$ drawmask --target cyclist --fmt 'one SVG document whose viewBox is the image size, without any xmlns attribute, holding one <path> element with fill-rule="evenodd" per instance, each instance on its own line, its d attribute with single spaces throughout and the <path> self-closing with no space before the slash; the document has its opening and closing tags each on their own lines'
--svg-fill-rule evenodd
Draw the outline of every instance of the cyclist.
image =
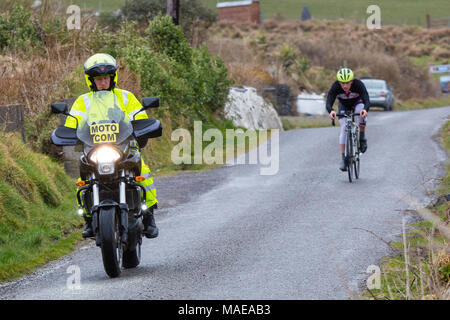
<svg viewBox="0 0 450 320">
<path fill-rule="evenodd" d="M 367 140 L 365 136 L 365 129 L 367 121 L 367 116 L 370 102 L 368 93 L 363 82 L 354 77 L 352 70 L 348 68 L 342 68 L 336 73 L 337 80 L 332 85 L 328 93 L 326 103 L 326 108 L 329 114 L 330 119 L 336 119 L 336 115 L 339 119 L 341 129 L 339 138 L 340 150 L 342 155 L 342 159 L 339 168 L 342 172 L 347 170 L 345 155 L 345 143 L 347 138 L 346 125 L 348 119 L 344 117 L 339 117 L 340 114 L 350 113 L 355 112 L 361 115 L 357 117 L 360 129 L 360 151 L 364 153 L 367 149 Z M 338 99 L 338 112 L 334 111 L 332 107 L 337 97 Z"/>
</svg>

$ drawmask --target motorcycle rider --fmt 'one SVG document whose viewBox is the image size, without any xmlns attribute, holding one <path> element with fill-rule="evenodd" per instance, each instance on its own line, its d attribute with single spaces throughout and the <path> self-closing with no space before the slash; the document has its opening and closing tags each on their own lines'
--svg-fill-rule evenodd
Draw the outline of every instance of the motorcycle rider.
<svg viewBox="0 0 450 320">
<path fill-rule="evenodd" d="M 104 90 L 112 91 L 119 101 L 121 109 L 131 120 L 136 113 L 135 120 L 143 119 L 147 119 L 148 117 L 145 111 L 137 113 L 142 107 L 142 106 L 133 93 L 117 88 L 117 67 L 116 60 L 108 54 L 101 53 L 97 53 L 87 59 L 84 65 L 85 79 L 90 92 L 79 96 L 72 106 L 70 114 L 77 118 L 78 122 L 87 118 L 86 110 L 91 104 L 91 98 L 94 92 Z M 143 221 L 144 227 L 144 235 L 148 238 L 154 238 L 158 236 L 159 231 L 155 224 L 154 211 L 157 208 L 156 189 L 153 185 L 153 180 L 150 170 L 143 160 L 141 155 L 141 173 L 146 179 L 140 183 L 146 190 L 146 203 L 148 208 L 144 213 Z M 92 226 L 92 217 L 85 211 L 83 216 L 86 223 L 82 236 L 85 238 L 94 236 Z M 77 123 L 75 119 L 68 116 L 64 125 L 70 128 L 76 128 Z"/>
<path fill-rule="evenodd" d="M 352 70 L 348 68 L 342 68 L 336 73 L 337 80 L 332 85 L 328 93 L 326 103 L 326 108 L 329 113 L 329 117 L 334 120 L 340 114 L 356 112 L 361 115 L 357 117 L 360 130 L 360 150 L 363 154 L 367 149 L 367 140 L 365 136 L 365 130 L 367 122 L 367 116 L 370 105 L 369 96 L 364 83 L 360 80 L 354 77 Z M 340 147 L 342 158 L 339 168 L 342 172 L 347 170 L 345 155 L 345 145 L 347 137 L 346 126 L 348 119 L 341 116 L 339 120 L 341 129 L 339 139 Z M 337 97 L 339 101 L 338 106 L 338 114 L 332 107 Z"/>
</svg>

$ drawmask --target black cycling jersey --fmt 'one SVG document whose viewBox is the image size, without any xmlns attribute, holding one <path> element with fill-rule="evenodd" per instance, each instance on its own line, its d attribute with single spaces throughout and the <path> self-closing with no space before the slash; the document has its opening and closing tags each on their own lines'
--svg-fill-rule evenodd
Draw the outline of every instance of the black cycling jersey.
<svg viewBox="0 0 450 320">
<path fill-rule="evenodd" d="M 361 80 L 355 78 L 353 81 L 348 94 L 346 94 L 340 85 L 338 81 L 335 81 L 331 87 L 328 93 L 326 103 L 326 108 L 329 114 L 333 110 L 332 107 L 337 97 L 339 101 L 346 110 L 351 109 L 361 100 L 364 105 L 364 109 L 367 111 L 369 110 L 370 102 L 368 93 L 364 84 Z"/>
</svg>

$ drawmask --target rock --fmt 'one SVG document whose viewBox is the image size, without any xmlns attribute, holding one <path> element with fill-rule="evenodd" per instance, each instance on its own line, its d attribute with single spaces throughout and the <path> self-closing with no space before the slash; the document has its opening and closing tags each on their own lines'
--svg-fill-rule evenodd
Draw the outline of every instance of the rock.
<svg viewBox="0 0 450 320">
<path fill-rule="evenodd" d="M 237 88 L 232 87 L 230 90 L 228 97 L 228 101 L 225 106 L 224 111 L 226 119 L 232 120 L 234 125 L 246 128 L 247 129 L 259 130 L 264 129 L 278 129 L 283 130 L 281 121 L 275 109 L 272 104 L 268 102 L 258 95 L 256 89 L 251 87 Z"/>
</svg>

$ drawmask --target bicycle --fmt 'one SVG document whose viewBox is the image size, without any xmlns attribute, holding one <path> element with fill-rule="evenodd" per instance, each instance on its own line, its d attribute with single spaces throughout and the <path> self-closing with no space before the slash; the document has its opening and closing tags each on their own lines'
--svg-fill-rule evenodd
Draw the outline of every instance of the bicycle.
<svg viewBox="0 0 450 320">
<path fill-rule="evenodd" d="M 359 116 L 359 113 L 351 113 L 349 114 L 338 114 L 337 117 L 344 117 L 348 119 L 346 126 L 347 135 L 347 139 L 345 147 L 345 157 L 347 166 L 347 170 L 350 184 L 353 180 L 353 174 L 355 177 L 355 179 L 358 179 L 360 175 L 360 153 L 359 126 L 355 120 L 355 116 Z M 335 126 L 334 120 L 332 120 L 332 125 Z"/>
</svg>

